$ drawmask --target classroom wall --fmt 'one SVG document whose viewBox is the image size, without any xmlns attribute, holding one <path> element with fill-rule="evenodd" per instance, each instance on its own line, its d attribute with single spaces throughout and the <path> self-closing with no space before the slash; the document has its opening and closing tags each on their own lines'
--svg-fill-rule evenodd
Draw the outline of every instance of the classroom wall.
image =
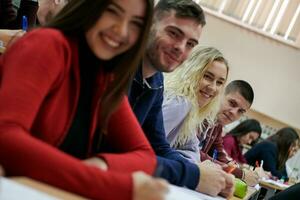
<svg viewBox="0 0 300 200">
<path fill-rule="evenodd" d="M 300 128 L 300 50 L 274 40 L 218 18 L 210 14 L 206 13 L 207 23 L 205 27 L 200 41 L 202 45 L 214 46 L 221 50 L 228 59 L 230 64 L 230 73 L 229 80 L 239 79 L 243 79 L 249 82 L 253 87 L 255 91 L 255 99 L 252 107 L 256 110 L 297 128 Z"/>
</svg>

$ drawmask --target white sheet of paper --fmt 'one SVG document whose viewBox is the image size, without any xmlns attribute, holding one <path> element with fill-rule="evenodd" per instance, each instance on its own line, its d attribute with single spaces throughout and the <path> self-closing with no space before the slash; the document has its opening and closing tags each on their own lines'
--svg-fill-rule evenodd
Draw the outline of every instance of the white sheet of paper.
<svg viewBox="0 0 300 200">
<path fill-rule="evenodd" d="M 218 196 L 217 197 L 213 197 L 188 189 L 172 185 L 170 185 L 169 192 L 167 195 L 166 200 L 185 200 L 183 199 L 190 200 L 224 200 L 226 199 Z"/>
<path fill-rule="evenodd" d="M 1 177 L 0 180 L 0 200 L 47 200 L 57 200 L 56 198 L 52 197 L 45 193 L 41 192 L 29 187 L 18 183 L 3 177 Z"/>
<path fill-rule="evenodd" d="M 289 185 L 287 185 L 278 181 L 277 181 L 270 179 L 262 179 L 264 182 L 272 184 L 280 187 L 285 189 L 289 187 Z"/>
</svg>

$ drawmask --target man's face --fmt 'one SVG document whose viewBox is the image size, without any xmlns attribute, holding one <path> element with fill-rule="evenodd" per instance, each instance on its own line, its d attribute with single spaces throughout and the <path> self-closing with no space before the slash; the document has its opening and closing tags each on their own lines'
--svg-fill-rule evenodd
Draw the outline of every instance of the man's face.
<svg viewBox="0 0 300 200">
<path fill-rule="evenodd" d="M 218 122 L 224 126 L 237 120 L 250 108 L 251 104 L 237 91 L 236 92 L 232 92 L 225 95 L 223 99 L 221 104 L 221 108 L 218 114 Z"/>
<path fill-rule="evenodd" d="M 175 70 L 183 61 L 185 61 L 193 48 L 193 47 L 197 45 L 202 31 L 202 25 L 198 24 L 194 19 L 188 18 L 179 18 L 175 16 L 175 11 L 171 11 L 164 14 L 161 18 L 156 20 L 152 26 L 150 36 L 148 42 L 146 53 L 146 58 L 154 69 L 158 71 L 165 72 L 171 72 Z"/>
</svg>

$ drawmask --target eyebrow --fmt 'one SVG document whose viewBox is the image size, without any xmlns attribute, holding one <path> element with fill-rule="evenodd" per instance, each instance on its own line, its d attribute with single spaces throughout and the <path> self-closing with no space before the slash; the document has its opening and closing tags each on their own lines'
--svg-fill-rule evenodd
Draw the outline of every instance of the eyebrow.
<svg viewBox="0 0 300 200">
<path fill-rule="evenodd" d="M 185 35 L 185 33 L 179 28 L 175 26 L 169 25 L 171 26 L 166 27 L 169 28 L 174 29 L 180 33 L 181 35 Z M 192 41 L 196 43 L 197 45 L 199 43 L 198 40 L 197 40 L 193 38 L 187 40 Z"/>
<path fill-rule="evenodd" d="M 212 73 L 213 72 L 208 71 L 206 71 L 206 73 L 214 77 L 216 76 Z M 220 80 L 225 81 L 226 79 L 221 77 L 220 79 L 219 77 Z"/>
</svg>

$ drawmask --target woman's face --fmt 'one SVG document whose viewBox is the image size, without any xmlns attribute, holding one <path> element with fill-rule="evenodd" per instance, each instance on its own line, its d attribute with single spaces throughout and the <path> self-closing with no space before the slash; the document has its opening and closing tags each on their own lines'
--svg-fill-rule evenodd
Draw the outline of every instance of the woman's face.
<svg viewBox="0 0 300 200">
<path fill-rule="evenodd" d="M 259 138 L 259 133 L 252 131 L 244 135 L 239 138 L 239 143 L 240 145 L 251 144 L 251 143 Z"/>
<path fill-rule="evenodd" d="M 290 146 L 289 151 L 289 156 L 288 157 L 290 158 L 294 156 L 297 152 L 299 148 L 299 140 L 296 141 Z"/>
<path fill-rule="evenodd" d="M 220 91 L 223 87 L 226 80 L 227 74 L 227 68 L 224 62 L 217 61 L 213 61 L 210 66 L 209 66 L 205 72 L 203 77 L 200 82 L 198 101 L 200 107 L 202 107 L 208 104 L 214 97 L 218 95 Z"/>
<path fill-rule="evenodd" d="M 146 10 L 146 4 L 144 0 L 112 0 L 112 3 L 105 9 L 103 13 L 93 26 L 86 32 L 85 36 L 88 44 L 93 53 L 100 59 L 104 60 L 108 60 L 118 55 L 123 53 L 132 47 L 137 41 L 141 32 L 141 28 L 143 27 L 145 14 Z"/>
</svg>

